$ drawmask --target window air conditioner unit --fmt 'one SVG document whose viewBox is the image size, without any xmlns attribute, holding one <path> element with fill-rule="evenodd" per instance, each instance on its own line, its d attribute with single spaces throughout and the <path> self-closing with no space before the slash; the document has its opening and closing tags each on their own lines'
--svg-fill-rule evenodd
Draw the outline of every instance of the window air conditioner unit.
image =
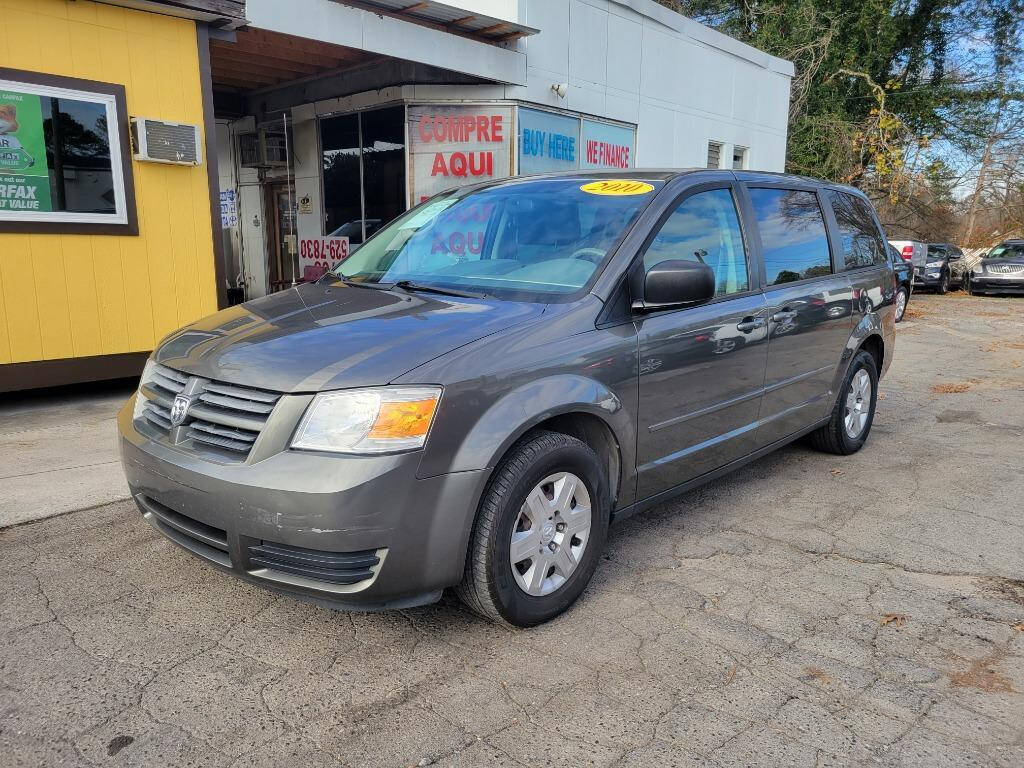
<svg viewBox="0 0 1024 768">
<path fill-rule="evenodd" d="M 134 158 L 139 161 L 186 165 L 199 165 L 202 161 L 200 142 L 200 128 L 196 125 L 183 124 L 144 118 L 131 118 L 130 129 Z"/>
<path fill-rule="evenodd" d="M 239 134 L 239 151 L 242 168 L 262 168 L 283 167 L 287 165 L 286 139 L 284 130 L 278 126 L 258 126 L 257 131 Z"/>
</svg>

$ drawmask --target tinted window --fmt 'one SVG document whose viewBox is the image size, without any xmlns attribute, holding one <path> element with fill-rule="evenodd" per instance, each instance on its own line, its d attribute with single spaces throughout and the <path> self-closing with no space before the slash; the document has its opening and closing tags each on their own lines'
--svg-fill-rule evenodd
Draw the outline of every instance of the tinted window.
<svg viewBox="0 0 1024 768">
<path fill-rule="evenodd" d="M 737 213 L 731 192 L 726 188 L 696 194 L 686 199 L 666 221 L 650 245 L 644 256 L 644 264 L 647 269 L 663 261 L 670 260 L 702 261 L 715 271 L 717 295 L 746 291 L 749 287 L 746 257 Z"/>
<path fill-rule="evenodd" d="M 869 206 L 863 199 L 845 193 L 830 191 L 828 196 L 837 221 L 844 264 L 847 269 L 885 263 L 886 259 L 886 249 L 880 235 Z"/>
<path fill-rule="evenodd" d="M 766 284 L 775 285 L 831 274 L 831 263 L 825 225 L 816 195 L 812 192 L 770 188 L 751 188 L 750 193 L 759 227 L 766 269 Z"/>
</svg>

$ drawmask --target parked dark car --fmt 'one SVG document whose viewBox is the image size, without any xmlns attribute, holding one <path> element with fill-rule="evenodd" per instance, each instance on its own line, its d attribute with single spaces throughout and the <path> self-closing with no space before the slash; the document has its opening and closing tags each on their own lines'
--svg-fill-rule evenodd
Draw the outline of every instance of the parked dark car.
<svg viewBox="0 0 1024 768">
<path fill-rule="evenodd" d="M 893 268 L 896 293 L 894 300 L 894 321 L 898 323 L 903 320 L 913 289 L 913 282 L 914 268 L 912 263 L 904 258 L 900 252 L 893 245 L 889 244 L 889 255 Z"/>
<path fill-rule="evenodd" d="M 954 282 L 953 276 L 954 265 L 962 260 L 963 254 L 957 246 L 947 243 L 930 243 L 928 247 L 925 265 L 915 265 L 914 282 L 914 287 L 930 289 L 942 294 L 947 293 Z M 961 285 L 958 277 L 954 284 Z"/>
<path fill-rule="evenodd" d="M 993 248 L 968 274 L 968 289 L 971 294 L 1024 294 L 1024 240 L 1008 240 Z"/>
<path fill-rule="evenodd" d="M 395 608 L 434 601 L 450 586 L 480 615 L 519 626 L 535 625 L 564 611 L 583 591 L 600 562 L 609 524 L 715 478 L 807 434 L 817 448 L 840 455 L 859 451 L 871 429 L 879 380 L 894 354 L 894 278 L 882 231 L 868 199 L 853 189 L 781 174 L 701 170 L 598 172 L 506 179 L 443 193 L 393 221 L 322 279 L 222 311 L 168 336 L 151 355 L 137 392 L 119 414 L 120 449 L 129 486 L 144 518 L 174 542 L 234 575 L 292 595 L 340 607 Z M 473 250 L 448 251 L 454 231 L 475 244 Z"/>
</svg>

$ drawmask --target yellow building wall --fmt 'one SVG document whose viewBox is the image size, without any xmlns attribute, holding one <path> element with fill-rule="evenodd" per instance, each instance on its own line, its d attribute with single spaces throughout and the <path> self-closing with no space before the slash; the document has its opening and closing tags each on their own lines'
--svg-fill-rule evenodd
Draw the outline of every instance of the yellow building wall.
<svg viewBox="0 0 1024 768">
<path fill-rule="evenodd" d="M 139 236 L 16 234 L 0 233 L 0 364 L 151 350 L 163 335 L 217 309 L 209 186 L 205 163 L 195 167 L 133 162 Z M 0 66 L 119 84 L 125 86 L 128 115 L 204 126 L 195 22 L 81 0 L 0 0 Z"/>
</svg>

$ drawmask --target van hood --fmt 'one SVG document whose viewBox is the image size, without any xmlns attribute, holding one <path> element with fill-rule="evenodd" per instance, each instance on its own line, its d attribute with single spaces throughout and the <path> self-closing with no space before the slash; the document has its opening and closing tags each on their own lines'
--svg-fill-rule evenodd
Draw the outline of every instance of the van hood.
<svg viewBox="0 0 1024 768">
<path fill-rule="evenodd" d="M 331 389 L 386 384 L 405 373 L 449 351 L 542 314 L 546 305 L 486 299 L 465 299 L 425 293 L 350 287 L 339 282 L 306 284 L 223 310 L 176 332 L 164 340 L 153 355 L 157 362 L 192 375 L 281 392 L 313 392 Z"/>
</svg>

